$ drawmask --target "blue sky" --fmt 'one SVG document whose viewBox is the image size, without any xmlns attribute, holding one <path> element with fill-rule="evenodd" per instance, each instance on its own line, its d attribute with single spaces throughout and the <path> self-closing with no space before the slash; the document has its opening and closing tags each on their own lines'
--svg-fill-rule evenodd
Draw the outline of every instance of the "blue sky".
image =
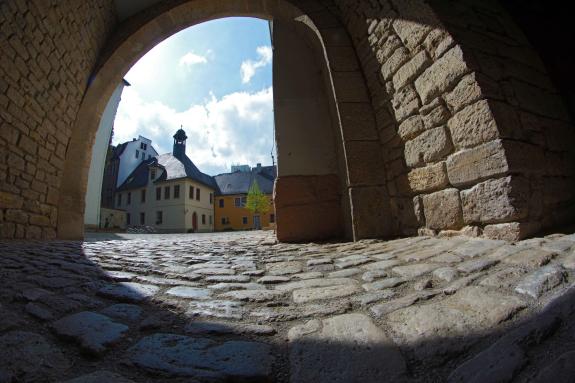
<svg viewBox="0 0 575 383">
<path fill-rule="evenodd" d="M 132 85 L 124 90 L 115 120 L 113 144 L 124 142 L 140 135 L 150 138 L 159 154 L 171 151 L 173 134 L 182 124 L 188 135 L 187 154 L 203 172 L 211 175 L 229 171 L 231 164 L 248 164 L 252 166 L 259 162 L 265 165 L 271 164 L 270 152 L 273 146 L 272 55 L 268 21 L 251 18 L 225 18 L 196 25 L 172 36 L 156 46 L 132 67 L 125 77 Z"/>
</svg>

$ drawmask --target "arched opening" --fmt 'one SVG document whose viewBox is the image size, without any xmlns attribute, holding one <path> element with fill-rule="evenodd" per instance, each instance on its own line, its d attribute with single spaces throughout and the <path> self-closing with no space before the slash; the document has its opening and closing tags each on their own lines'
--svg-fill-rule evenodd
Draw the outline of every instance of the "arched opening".
<svg viewBox="0 0 575 383">
<path fill-rule="evenodd" d="M 274 105 L 278 159 L 278 177 L 275 191 L 276 216 L 278 239 L 290 241 L 339 237 L 358 238 L 384 234 L 381 230 L 370 228 L 360 222 L 352 222 L 353 209 L 361 209 L 361 197 L 350 203 L 350 186 L 356 183 L 373 184 L 372 179 L 361 180 L 361 175 L 348 174 L 348 149 L 344 149 L 339 108 L 347 104 L 364 104 L 371 114 L 362 76 L 352 57 L 342 61 L 337 51 L 352 48 L 344 30 L 333 20 L 322 29 L 318 29 L 310 17 L 287 2 L 264 1 L 255 5 L 238 4 L 231 1 L 224 2 L 192 1 L 162 10 L 149 20 L 146 15 L 136 15 L 106 48 L 87 90 L 77 118 L 67 154 L 64 176 L 61 188 L 58 213 L 58 236 L 62 238 L 81 238 L 81 222 L 92 138 L 95 133 L 106 103 L 121 78 L 135 62 L 160 41 L 182 29 L 201 22 L 231 15 L 259 17 L 273 20 L 274 70 Z M 365 116 L 366 108 L 345 113 Z M 376 142 L 377 134 L 373 131 L 371 141 Z M 374 172 L 383 172 L 382 167 L 375 167 Z M 321 33 L 330 33 L 326 41 Z M 315 15 L 321 20 L 322 12 Z"/>
</svg>

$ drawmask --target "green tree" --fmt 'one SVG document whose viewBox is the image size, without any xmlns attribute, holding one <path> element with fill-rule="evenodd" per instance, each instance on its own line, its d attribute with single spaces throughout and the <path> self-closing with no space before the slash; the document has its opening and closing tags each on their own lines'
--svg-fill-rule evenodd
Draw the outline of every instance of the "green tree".
<svg viewBox="0 0 575 383">
<path fill-rule="evenodd" d="M 255 179 L 250 187 L 248 193 L 245 207 L 254 214 L 264 214 L 269 211 L 270 207 L 268 196 L 263 193 L 260 189 Z M 257 230 L 261 227 L 256 227 Z"/>
</svg>

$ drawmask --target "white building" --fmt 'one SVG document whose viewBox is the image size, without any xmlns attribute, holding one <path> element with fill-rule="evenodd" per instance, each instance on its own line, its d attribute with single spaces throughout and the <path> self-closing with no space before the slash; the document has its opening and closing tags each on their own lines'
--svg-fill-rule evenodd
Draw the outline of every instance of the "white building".
<svg viewBox="0 0 575 383">
<path fill-rule="evenodd" d="M 106 106 L 99 125 L 92 151 L 92 156 L 89 173 L 85 205 L 84 224 L 87 226 L 98 227 L 100 222 L 101 192 L 106 156 L 113 128 L 114 121 L 124 87 L 130 85 L 127 81 L 123 80 L 117 87 L 111 97 Z"/>
<path fill-rule="evenodd" d="M 115 153 L 119 160 L 118 172 L 116 182 L 116 188 L 123 184 L 131 173 L 144 161 L 158 156 L 157 151 L 152 146 L 151 140 L 140 135 L 137 139 L 135 138 L 131 141 L 118 145 Z"/>
</svg>

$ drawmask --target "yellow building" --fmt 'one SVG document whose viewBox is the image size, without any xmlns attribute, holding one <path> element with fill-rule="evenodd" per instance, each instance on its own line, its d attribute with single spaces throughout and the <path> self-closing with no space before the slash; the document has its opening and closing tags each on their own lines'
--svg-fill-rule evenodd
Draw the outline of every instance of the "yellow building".
<svg viewBox="0 0 575 383">
<path fill-rule="evenodd" d="M 262 166 L 260 164 L 248 171 L 237 171 L 230 173 L 221 174 L 214 177 L 219 189 L 216 193 L 214 206 L 215 212 L 215 216 L 214 229 L 217 231 L 236 230 L 246 230 L 258 228 L 266 229 L 275 226 L 275 211 L 272 198 L 274 181 L 276 174 L 276 170 L 275 166 Z M 268 212 L 264 214 L 254 214 L 245 208 L 248 191 L 253 182 L 257 182 L 261 191 L 269 197 L 270 203 L 270 208 Z"/>
</svg>

